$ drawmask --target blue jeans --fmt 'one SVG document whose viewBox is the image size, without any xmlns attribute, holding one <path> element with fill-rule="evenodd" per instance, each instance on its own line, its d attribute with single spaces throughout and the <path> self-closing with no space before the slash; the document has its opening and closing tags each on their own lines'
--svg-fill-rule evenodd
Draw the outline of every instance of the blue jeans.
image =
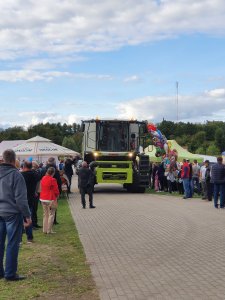
<svg viewBox="0 0 225 300">
<path fill-rule="evenodd" d="M 183 181 L 184 192 L 184 196 L 187 198 L 190 198 L 191 196 L 190 186 L 190 182 L 189 178 L 184 178 Z"/>
<path fill-rule="evenodd" d="M 195 186 L 196 187 L 198 195 L 199 193 L 200 195 L 200 187 L 199 178 L 197 177 L 192 177 L 192 184 L 193 194 L 195 190 Z"/>
<path fill-rule="evenodd" d="M 6 217 L 0 216 L 0 276 L 5 276 L 5 278 L 15 277 L 17 271 L 18 261 L 19 245 L 21 238 L 23 226 L 23 219 L 22 214 L 16 214 Z M 5 247 L 6 235 L 8 241 L 6 251 L 5 271 L 4 268 L 3 263 L 4 257 Z"/>
<path fill-rule="evenodd" d="M 191 199 L 194 193 L 194 188 L 192 183 L 192 179 L 189 178 L 189 196 Z"/>
<path fill-rule="evenodd" d="M 218 184 L 214 183 L 214 205 L 217 209 L 218 207 L 218 199 L 220 193 L 220 208 L 224 208 L 225 200 L 225 184 Z"/>
<path fill-rule="evenodd" d="M 25 232 L 27 236 L 27 240 L 33 240 L 33 225 L 31 224 L 30 226 L 25 228 Z M 29 207 L 31 214 L 33 214 L 33 208 L 31 207 Z"/>
</svg>

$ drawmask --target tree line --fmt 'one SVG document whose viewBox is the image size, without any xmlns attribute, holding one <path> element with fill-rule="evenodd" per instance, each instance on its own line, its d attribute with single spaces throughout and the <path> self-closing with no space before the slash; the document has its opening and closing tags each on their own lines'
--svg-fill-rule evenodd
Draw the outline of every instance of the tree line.
<svg viewBox="0 0 225 300">
<path fill-rule="evenodd" d="M 221 154 L 221 152 L 225 151 L 225 122 L 219 121 L 208 121 L 204 123 L 195 123 L 173 122 L 164 120 L 158 124 L 158 127 L 163 134 L 169 139 L 174 139 L 182 146 L 187 148 L 190 152 L 198 154 L 208 155 L 212 155 L 216 156 Z"/>
<path fill-rule="evenodd" d="M 209 155 L 220 155 L 222 151 L 225 151 L 225 122 L 219 121 L 208 121 L 203 124 L 201 123 L 193 123 L 175 122 L 163 120 L 163 121 L 157 124 L 158 129 L 165 135 L 167 139 L 174 139 L 182 146 L 187 148 L 190 152 L 195 153 Z M 7 140 L 26 140 L 35 136 L 38 135 L 49 139 L 55 143 L 76 151 L 81 152 L 82 137 L 81 124 L 77 124 L 75 123 L 71 125 L 58 123 L 47 123 L 45 124 L 42 123 L 30 126 L 26 129 L 22 127 L 18 126 L 5 129 L 0 129 L 0 141 Z M 150 136 L 147 140 L 151 143 Z"/>
<path fill-rule="evenodd" d="M 59 145 L 61 145 L 77 152 L 81 152 L 82 134 L 81 129 L 81 125 L 75 123 L 71 125 L 58 123 L 42 123 L 30 126 L 26 129 L 20 126 L 16 126 L 5 129 L 0 129 L 0 142 L 4 140 L 26 140 L 38 135 L 46 138 Z"/>
</svg>

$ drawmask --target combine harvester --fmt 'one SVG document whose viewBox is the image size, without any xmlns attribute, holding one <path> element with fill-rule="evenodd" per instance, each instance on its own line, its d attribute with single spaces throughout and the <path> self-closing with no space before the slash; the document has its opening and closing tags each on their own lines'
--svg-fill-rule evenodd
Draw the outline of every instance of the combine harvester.
<svg viewBox="0 0 225 300">
<path fill-rule="evenodd" d="M 105 120 L 94 119 L 82 121 L 83 140 L 82 147 L 82 158 L 89 163 L 90 167 L 95 172 L 95 183 L 115 183 L 122 184 L 125 189 L 129 192 L 138 193 L 144 193 L 145 189 L 149 187 L 149 156 L 144 154 L 143 149 L 146 143 L 145 142 L 148 131 L 147 123 L 145 121 L 127 120 Z"/>
</svg>

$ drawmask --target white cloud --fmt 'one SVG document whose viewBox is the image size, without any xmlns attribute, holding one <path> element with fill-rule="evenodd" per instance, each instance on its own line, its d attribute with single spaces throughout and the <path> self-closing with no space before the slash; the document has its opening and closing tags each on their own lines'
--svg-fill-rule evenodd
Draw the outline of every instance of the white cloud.
<svg viewBox="0 0 225 300">
<path fill-rule="evenodd" d="M 22 65 L 22 69 L 35 70 L 56 69 L 54 68 L 61 67 L 66 67 L 71 63 L 79 61 L 84 61 L 88 59 L 83 56 L 74 55 L 67 57 L 60 57 L 54 58 L 56 57 L 40 58 L 28 59 L 27 61 L 20 63 L 16 64 L 21 67 Z"/>
<path fill-rule="evenodd" d="M 105 74 L 92 74 L 78 73 L 74 73 L 58 71 L 51 71 L 47 72 L 31 70 L 23 69 L 25 70 L 16 70 L 4 71 L 0 71 L 0 81 L 16 82 L 21 81 L 27 81 L 31 82 L 38 81 L 50 81 L 56 78 L 67 77 L 69 77 L 77 79 L 85 79 L 106 80 L 113 80 L 112 76 Z"/>
<path fill-rule="evenodd" d="M 140 120 L 146 120 L 154 122 L 161 122 L 163 118 L 167 120 L 177 121 L 177 115 L 176 96 L 147 96 L 142 98 L 132 99 L 129 101 L 123 101 L 121 100 L 119 104 L 95 103 L 100 109 L 98 116 L 105 118 L 129 119 L 134 118 Z M 203 122 L 207 120 L 225 120 L 225 91 L 224 87 L 219 89 L 213 90 L 194 95 L 179 95 L 178 102 L 178 120 L 185 122 Z M 81 120 L 94 118 L 91 107 L 95 104 L 89 106 L 88 115 L 83 115 L 83 105 L 80 103 L 76 103 L 76 110 L 70 108 L 70 112 L 75 111 L 77 113 L 66 113 L 66 110 L 59 110 L 57 104 L 52 108 L 51 112 L 45 112 L 43 109 L 39 111 L 30 109 L 22 112 L 6 111 L 2 110 L 2 113 L 0 127 L 19 126 L 23 126 L 27 127 L 39 123 L 57 123 L 57 122 L 70 124 L 74 123 L 80 123 Z M 73 104 L 64 102 L 66 106 L 70 106 Z M 25 101 L 33 101 L 30 99 L 25 99 Z M 104 111 L 106 105 L 107 109 Z"/>
<path fill-rule="evenodd" d="M 178 117 L 179 121 L 202 122 L 208 120 L 220 120 L 225 118 L 225 89 L 219 89 L 217 90 L 213 90 L 203 94 L 190 96 L 191 95 L 180 95 L 178 99 Z M 163 118 L 167 120 L 176 121 L 177 119 L 177 110 L 176 97 L 172 96 L 164 97 L 159 97 L 147 96 L 142 98 L 124 102 L 116 106 L 116 110 L 118 111 L 118 118 L 135 118 L 139 120 L 147 120 L 155 122 L 160 122 Z"/>
<path fill-rule="evenodd" d="M 19 0 L 0 1 L 1 20 L 0 18 L 0 42 L 1 46 L 0 59 L 14 59 L 15 57 L 34 56 L 38 53 L 48 53 L 62 55 L 88 51 L 105 51 L 119 48 L 126 45 L 134 45 L 142 43 L 170 37 L 175 37 L 181 34 L 199 33 L 217 35 L 224 35 L 225 31 L 225 2 L 222 0 L 203 0 L 199 1 L 191 0 L 158 1 L 152 0 L 129 0 L 125 1 L 117 0 L 112 1 L 92 0 L 81 1 L 77 0 L 38 0 L 40 1 L 30 0 L 25 1 Z"/>
<path fill-rule="evenodd" d="M 80 123 L 80 122 L 83 117 L 75 114 L 63 115 L 59 113 L 51 112 L 43 112 L 31 111 L 27 111 L 18 114 L 18 118 L 16 122 L 11 122 L 11 126 L 15 126 L 19 124 L 19 125 L 27 127 L 31 125 L 35 125 L 39 123 L 59 123 L 57 122 L 71 124 L 76 123 Z"/>
<path fill-rule="evenodd" d="M 216 89 L 212 90 L 205 93 L 214 98 L 219 98 L 223 97 L 224 100 L 225 94 L 225 89 Z"/>
<path fill-rule="evenodd" d="M 139 82 L 141 79 L 138 75 L 131 75 L 133 76 L 126 77 L 124 80 L 125 83 Z"/>
</svg>

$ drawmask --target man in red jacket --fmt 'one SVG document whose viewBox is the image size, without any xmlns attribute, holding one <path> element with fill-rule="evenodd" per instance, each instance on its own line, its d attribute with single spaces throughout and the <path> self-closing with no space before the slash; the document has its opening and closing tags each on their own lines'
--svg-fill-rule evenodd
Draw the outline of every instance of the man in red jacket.
<svg viewBox="0 0 225 300">
<path fill-rule="evenodd" d="M 190 168 L 189 164 L 186 159 L 183 159 L 183 163 L 181 173 L 181 177 L 183 181 L 184 192 L 184 196 L 183 199 L 186 199 L 191 197 L 191 194 L 189 180 L 190 172 Z"/>
</svg>

